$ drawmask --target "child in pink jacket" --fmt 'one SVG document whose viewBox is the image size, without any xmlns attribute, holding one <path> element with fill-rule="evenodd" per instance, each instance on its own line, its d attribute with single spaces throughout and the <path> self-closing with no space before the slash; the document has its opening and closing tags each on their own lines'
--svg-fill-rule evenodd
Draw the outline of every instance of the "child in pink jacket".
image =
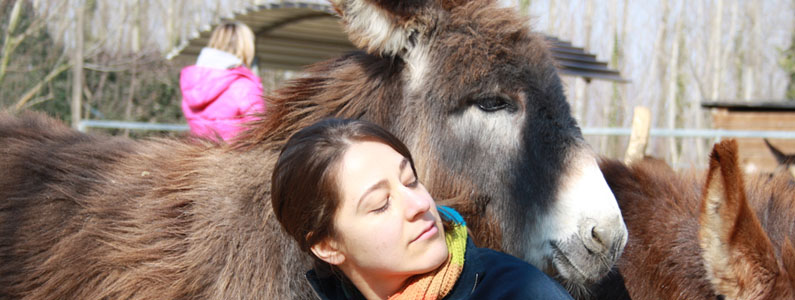
<svg viewBox="0 0 795 300">
<path fill-rule="evenodd" d="M 260 78 L 249 69 L 254 56 L 254 35 L 246 25 L 237 22 L 218 25 L 212 35 L 208 47 L 202 49 L 196 64 L 184 68 L 180 75 L 180 88 L 183 96 L 182 109 L 191 131 L 194 135 L 207 138 L 229 140 L 245 129 L 243 124 L 253 119 L 252 113 L 264 112 L 263 90 Z"/>
</svg>

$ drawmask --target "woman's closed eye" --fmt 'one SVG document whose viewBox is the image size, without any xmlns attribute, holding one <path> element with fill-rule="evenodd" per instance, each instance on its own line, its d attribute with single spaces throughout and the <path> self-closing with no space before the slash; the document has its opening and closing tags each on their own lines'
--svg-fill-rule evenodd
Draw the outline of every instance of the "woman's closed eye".
<svg viewBox="0 0 795 300">
<path fill-rule="evenodd" d="M 391 195 L 387 195 L 384 200 L 382 205 L 379 207 L 370 211 L 370 212 L 378 214 L 385 212 L 389 208 L 391 199 Z M 412 177 L 410 181 L 410 182 L 404 184 L 404 186 L 411 188 L 415 188 L 419 186 L 419 181 L 417 177 Z"/>
<path fill-rule="evenodd" d="M 389 207 L 391 198 L 390 196 L 387 196 L 386 200 L 385 200 L 383 205 L 380 207 L 371 211 L 372 212 L 378 214 L 385 212 Z"/>
<path fill-rule="evenodd" d="M 415 188 L 419 185 L 419 181 L 417 177 L 412 175 L 412 177 L 407 179 L 402 182 L 404 182 L 404 186 L 411 188 Z"/>
</svg>

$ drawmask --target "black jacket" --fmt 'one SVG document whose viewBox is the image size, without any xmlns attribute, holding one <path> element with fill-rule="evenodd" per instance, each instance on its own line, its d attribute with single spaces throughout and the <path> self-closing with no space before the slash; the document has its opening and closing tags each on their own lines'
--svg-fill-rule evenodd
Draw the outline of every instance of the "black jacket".
<svg viewBox="0 0 795 300">
<path fill-rule="evenodd" d="M 472 240 L 468 237 L 463 270 L 452 290 L 443 300 L 462 299 L 572 299 L 570 295 L 556 282 L 535 267 L 515 257 L 489 249 L 475 247 Z M 307 279 L 321 300 L 332 300 L 347 299 L 356 300 L 365 298 L 352 285 L 344 283 L 336 275 L 320 276 L 311 269 L 306 275 Z"/>
</svg>

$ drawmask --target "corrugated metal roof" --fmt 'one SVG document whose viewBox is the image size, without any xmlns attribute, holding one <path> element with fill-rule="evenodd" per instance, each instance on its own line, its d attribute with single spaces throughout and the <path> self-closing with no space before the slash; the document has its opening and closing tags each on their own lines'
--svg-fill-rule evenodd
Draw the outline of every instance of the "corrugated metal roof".
<svg viewBox="0 0 795 300">
<path fill-rule="evenodd" d="M 761 100 L 755 100 L 752 102 L 740 102 L 736 100 L 719 100 L 717 101 L 710 101 L 702 102 L 701 106 L 705 108 L 725 108 L 731 111 L 795 111 L 795 101 L 791 101 L 785 100 L 781 101 Z"/>
<path fill-rule="evenodd" d="M 356 49 L 348 39 L 342 28 L 338 17 L 328 4 L 311 1 L 278 1 L 280 2 L 262 4 L 249 8 L 246 12 L 237 15 L 233 18 L 248 25 L 256 34 L 256 52 L 260 67 L 289 70 L 301 70 L 304 66 L 330 58 Z M 583 48 L 573 46 L 568 42 L 552 37 L 547 37 L 551 43 L 553 56 L 558 63 L 562 75 L 580 76 L 587 80 L 596 79 L 620 82 L 629 82 L 616 71 L 609 69 L 606 62 L 598 62 L 595 55 L 587 53 Z M 169 54 L 169 58 L 176 56 L 186 60 L 193 60 L 208 42 L 211 31 L 206 29 L 188 43 Z"/>
<path fill-rule="evenodd" d="M 586 79 L 596 79 L 613 81 L 625 83 L 630 81 L 623 78 L 618 71 L 608 68 L 608 63 L 596 60 L 596 55 L 588 53 L 583 48 L 574 46 L 569 41 L 564 41 L 552 36 L 547 36 L 547 40 L 552 44 L 551 50 L 553 58 L 557 61 L 561 74 L 582 77 Z"/>
</svg>

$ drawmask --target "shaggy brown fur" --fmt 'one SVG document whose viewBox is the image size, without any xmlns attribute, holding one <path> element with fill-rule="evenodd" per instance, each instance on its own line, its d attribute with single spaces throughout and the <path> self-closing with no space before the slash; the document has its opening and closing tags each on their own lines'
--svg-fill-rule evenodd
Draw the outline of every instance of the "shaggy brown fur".
<svg viewBox="0 0 795 300">
<path fill-rule="evenodd" d="M 293 244 L 284 242 L 277 222 L 269 217 L 269 204 L 262 201 L 269 194 L 261 178 L 269 178 L 272 154 L 263 151 L 238 153 L 199 142 L 176 142 L 163 140 L 143 142 L 79 134 L 58 123 L 36 115 L 26 115 L 17 120 L 4 115 L 0 122 L 0 165 L 10 176 L 0 176 L 0 260 L 0 298 L 51 299 L 70 297 L 77 299 L 95 299 L 264 298 L 268 295 L 287 295 L 303 288 L 298 281 L 285 286 L 276 280 L 264 280 L 282 272 L 277 269 L 297 262 L 278 262 L 261 254 L 293 251 Z M 304 260 L 302 256 L 284 256 L 283 259 Z M 239 276 L 263 279 L 256 282 Z M 261 180 L 224 180 L 246 178 Z"/>
<path fill-rule="evenodd" d="M 708 278 L 715 292 L 723 295 L 728 299 L 792 299 L 795 295 L 795 250 L 791 241 L 795 232 L 795 189 L 789 181 L 780 176 L 771 178 L 772 182 L 766 181 L 761 190 L 750 188 L 746 194 L 742 172 L 738 162 L 737 145 L 734 140 L 729 140 L 715 146 L 711 156 L 710 166 L 700 208 L 700 221 L 699 240 Z M 749 199 L 756 205 L 752 209 Z"/>
<path fill-rule="evenodd" d="M 619 203 L 629 234 L 628 243 L 617 266 L 629 296 L 634 299 L 715 299 L 719 294 L 734 299 L 789 299 L 792 294 L 792 272 L 795 268 L 792 249 L 788 241 L 795 233 L 795 188 L 786 173 L 779 173 L 771 178 L 767 176 L 747 176 L 745 184 L 737 161 L 735 141 L 725 141 L 714 148 L 707 178 L 694 173 L 677 174 L 662 161 L 649 158 L 628 166 L 617 161 L 605 160 L 600 166 Z M 761 287 L 769 294 L 756 294 L 749 298 L 747 294 L 726 294 L 727 289 L 719 287 L 727 283 L 734 288 L 729 290 L 751 291 Z M 620 279 L 613 273 L 612 282 L 602 282 L 604 286 L 614 285 Z M 602 299 L 616 299 L 614 294 L 606 294 L 598 295 Z M 765 268 L 751 267 L 762 259 Z M 762 279 L 775 275 L 775 280 Z"/>
<path fill-rule="evenodd" d="M 415 155 L 421 179 L 437 199 L 452 198 L 452 204 L 464 214 L 475 236 L 488 246 L 520 253 L 524 246 L 515 239 L 526 228 L 529 212 L 544 206 L 533 202 L 535 198 L 551 200 L 568 152 L 582 143 L 580 133 L 571 117 L 555 69 L 543 38 L 531 33 L 512 10 L 497 8 L 492 1 L 411 1 L 392 17 L 420 13 L 403 24 L 420 24 L 398 48 L 385 49 L 373 36 L 348 28 L 354 40 L 370 52 L 357 52 L 308 68 L 305 76 L 292 81 L 268 98 L 268 112 L 246 133 L 228 145 L 188 139 L 135 141 L 124 139 L 80 134 L 44 116 L 28 113 L 15 117 L 0 114 L 0 299 L 305 299 L 313 297 L 302 275 L 310 266 L 310 259 L 299 251 L 272 216 L 268 190 L 273 164 L 281 146 L 293 132 L 326 117 L 361 118 L 380 124 L 405 141 Z M 474 139 L 461 141 L 451 135 L 448 120 L 458 112 L 496 97 L 506 100 L 512 110 L 528 114 L 527 123 L 517 124 L 524 136 L 515 149 L 481 149 Z M 475 138 L 489 138 L 482 129 L 471 128 Z M 541 138 L 533 138 L 530 124 L 538 124 Z M 532 194 L 522 190 L 518 180 L 533 188 Z M 346 22 L 365 22 L 349 15 L 345 15 Z M 341 10 L 347 12 L 341 3 L 367 0 L 335 1 Z M 387 1 L 376 1 L 383 9 L 391 6 Z M 423 56 L 414 61 L 402 54 Z"/>
</svg>

